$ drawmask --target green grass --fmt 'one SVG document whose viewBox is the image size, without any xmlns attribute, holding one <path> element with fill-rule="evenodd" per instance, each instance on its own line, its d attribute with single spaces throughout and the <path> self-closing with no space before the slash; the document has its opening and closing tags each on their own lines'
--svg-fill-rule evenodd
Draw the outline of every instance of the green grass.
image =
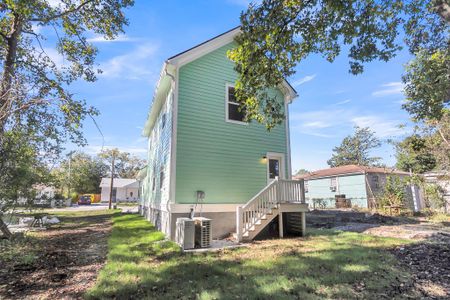
<svg viewBox="0 0 450 300">
<path fill-rule="evenodd" d="M 128 207 L 135 207 L 139 206 L 139 203 L 137 202 L 119 202 L 118 201 L 117 206 Z"/>
<path fill-rule="evenodd" d="M 450 214 L 440 213 L 436 213 L 432 214 L 427 218 L 430 222 L 437 223 L 444 223 L 449 224 L 450 222 Z"/>
<path fill-rule="evenodd" d="M 136 215 L 116 215 L 113 219 L 113 230 L 109 240 L 109 251 L 107 263 L 99 275 L 96 284 L 85 296 L 89 299 L 107 298 L 168 299 L 269 299 L 377 298 L 386 292 L 386 287 L 403 283 L 409 280 L 408 274 L 397 268 L 394 257 L 384 250 L 408 242 L 403 240 L 377 237 L 354 233 L 325 230 L 312 231 L 306 238 L 261 241 L 253 243 L 249 247 L 204 254 L 183 254 L 173 242 L 164 240 L 164 235 L 142 218 Z"/>
</svg>

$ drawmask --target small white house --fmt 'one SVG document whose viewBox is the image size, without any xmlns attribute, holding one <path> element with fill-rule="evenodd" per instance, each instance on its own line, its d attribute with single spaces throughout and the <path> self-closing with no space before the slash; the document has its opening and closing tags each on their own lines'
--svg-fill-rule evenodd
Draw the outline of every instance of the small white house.
<svg viewBox="0 0 450 300">
<path fill-rule="evenodd" d="M 136 202 L 139 200 L 139 196 L 140 182 L 136 179 L 114 178 L 113 182 L 112 201 L 115 202 L 117 201 Z M 101 202 L 108 202 L 109 200 L 110 194 L 111 178 L 102 178 L 100 185 L 101 189 Z"/>
</svg>

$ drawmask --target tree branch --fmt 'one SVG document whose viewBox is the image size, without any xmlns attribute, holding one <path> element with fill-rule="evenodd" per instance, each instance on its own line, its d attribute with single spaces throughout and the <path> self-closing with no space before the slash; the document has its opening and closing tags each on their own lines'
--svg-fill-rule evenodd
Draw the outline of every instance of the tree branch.
<svg viewBox="0 0 450 300">
<path fill-rule="evenodd" d="M 450 142 L 445 136 L 440 127 L 437 127 L 437 129 L 440 135 L 443 140 L 447 145 L 449 148 L 450 146 Z"/>
<path fill-rule="evenodd" d="M 88 0 L 80 4 L 72 9 L 69 9 L 58 14 L 45 18 L 34 18 L 29 20 L 29 21 L 36 22 L 40 22 L 47 23 L 54 20 L 61 18 L 68 15 L 79 11 L 86 5 L 94 1 L 95 0 Z"/>
<path fill-rule="evenodd" d="M 10 116 L 10 115 L 20 111 L 28 108 L 34 105 L 36 105 L 47 104 L 49 101 L 42 99 L 33 99 L 23 104 L 17 108 L 8 112 L 6 112 L 2 115 L 0 115 L 0 121 Z"/>
</svg>

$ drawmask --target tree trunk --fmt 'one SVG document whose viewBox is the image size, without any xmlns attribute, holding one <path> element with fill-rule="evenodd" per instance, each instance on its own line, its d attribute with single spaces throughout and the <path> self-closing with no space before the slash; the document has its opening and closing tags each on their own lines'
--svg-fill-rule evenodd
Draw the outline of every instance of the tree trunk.
<svg viewBox="0 0 450 300">
<path fill-rule="evenodd" d="M 10 33 L 6 39 L 7 43 L 6 52 L 3 71 L 3 75 L 1 80 L 0 89 L 0 111 L 6 114 L 10 107 L 12 103 L 12 99 L 10 99 L 10 95 L 13 77 L 14 77 L 16 57 L 17 57 L 17 48 L 19 39 L 21 34 L 23 22 L 19 17 L 15 16 L 11 26 L 11 29 Z M 3 118 L 5 119 L 0 120 L 0 137 L 4 131 L 4 126 L 7 118 Z"/>
<path fill-rule="evenodd" d="M 9 239 L 9 237 L 10 239 L 12 235 L 11 233 L 7 227 L 7 226 L 0 217 L 0 230 L 3 234 L 3 236 Z"/>
</svg>

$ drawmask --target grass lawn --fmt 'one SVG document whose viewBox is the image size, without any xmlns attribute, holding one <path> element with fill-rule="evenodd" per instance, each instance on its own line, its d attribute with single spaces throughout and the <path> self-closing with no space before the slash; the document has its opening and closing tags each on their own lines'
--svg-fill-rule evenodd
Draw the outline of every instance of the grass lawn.
<svg viewBox="0 0 450 300">
<path fill-rule="evenodd" d="M 94 287 L 87 292 L 86 297 L 92 299 L 101 298 L 196 299 L 270 299 L 372 298 L 389 297 L 386 290 L 393 289 L 411 280 L 406 272 L 396 267 L 395 258 L 385 249 L 408 243 L 404 240 L 374 237 L 362 234 L 324 230 L 311 231 L 307 237 L 256 242 L 244 248 L 204 254 L 183 254 L 173 242 L 164 240 L 164 235 L 138 215 L 115 215 L 113 219 L 113 230 L 109 240 L 109 252 L 106 266 L 102 270 Z"/>
</svg>

